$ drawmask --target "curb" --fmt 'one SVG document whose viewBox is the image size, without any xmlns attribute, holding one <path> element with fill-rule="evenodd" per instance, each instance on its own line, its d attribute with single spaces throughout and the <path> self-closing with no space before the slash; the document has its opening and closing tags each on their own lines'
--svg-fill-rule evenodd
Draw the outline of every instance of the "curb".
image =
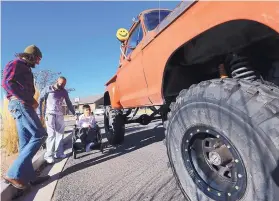
<svg viewBox="0 0 279 201">
<path fill-rule="evenodd" d="M 20 191 L 21 193 L 24 191 L 17 189 L 10 184 L 5 183 L 5 182 L 2 178 L 1 183 L 1 201 L 10 201 L 14 199 L 19 193 Z M 40 150 L 34 157 L 32 163 L 35 171 L 36 171 L 45 163 L 44 156 L 44 152 L 45 154 L 46 150 Z"/>
<path fill-rule="evenodd" d="M 64 147 L 64 153 L 69 156 L 68 157 L 64 159 L 55 161 L 56 162 L 52 165 L 44 165 L 47 163 L 45 163 L 39 168 L 39 172 L 41 169 L 41 174 L 44 175 L 48 174 L 51 178 L 44 185 L 40 185 L 32 186 L 31 190 L 17 196 L 18 198 L 20 195 L 20 198 L 15 200 L 22 201 L 32 201 L 30 200 L 37 201 L 51 201 L 55 191 L 57 183 L 58 183 L 60 178 L 60 174 L 63 170 L 68 160 L 71 156 L 71 144 L 71 134 L 66 131 L 70 130 L 66 128 L 65 130 Z"/>
</svg>

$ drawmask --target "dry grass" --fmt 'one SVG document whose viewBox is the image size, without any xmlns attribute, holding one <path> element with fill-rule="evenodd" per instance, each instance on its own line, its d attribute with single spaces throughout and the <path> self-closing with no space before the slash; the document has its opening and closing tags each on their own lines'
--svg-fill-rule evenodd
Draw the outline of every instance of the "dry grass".
<svg viewBox="0 0 279 201">
<path fill-rule="evenodd" d="M 46 128 L 45 120 L 44 117 L 42 117 L 41 122 L 44 128 Z M 42 107 L 42 111 L 44 111 L 45 103 L 43 101 Z"/>
<path fill-rule="evenodd" d="M 1 143 L 2 141 L 2 148 L 3 146 L 8 154 L 13 154 L 18 152 L 18 141 L 17 130 L 15 121 L 8 110 L 8 100 L 6 99 L 4 99 L 3 106 L 3 114 L 2 119 L 3 123 L 2 138 Z"/>
<path fill-rule="evenodd" d="M 18 152 L 18 138 L 16 124 L 15 120 L 13 118 L 8 110 L 8 103 L 9 103 L 7 99 L 4 99 L 3 105 L 2 118 L 3 128 L 0 130 L 2 130 L 1 135 L 1 148 L 4 148 L 6 153 L 9 154 L 14 154 Z M 37 101 L 39 97 L 39 93 L 37 89 L 34 97 Z"/>
</svg>

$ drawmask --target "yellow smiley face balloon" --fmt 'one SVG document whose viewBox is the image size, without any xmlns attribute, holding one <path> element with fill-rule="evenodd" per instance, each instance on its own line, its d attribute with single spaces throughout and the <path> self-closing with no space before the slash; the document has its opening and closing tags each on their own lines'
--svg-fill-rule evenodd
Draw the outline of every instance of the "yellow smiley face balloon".
<svg viewBox="0 0 279 201">
<path fill-rule="evenodd" d="M 117 30 L 116 36 L 118 40 L 122 42 L 126 41 L 129 37 L 129 33 L 128 30 L 124 29 L 125 28 L 121 28 Z"/>
</svg>

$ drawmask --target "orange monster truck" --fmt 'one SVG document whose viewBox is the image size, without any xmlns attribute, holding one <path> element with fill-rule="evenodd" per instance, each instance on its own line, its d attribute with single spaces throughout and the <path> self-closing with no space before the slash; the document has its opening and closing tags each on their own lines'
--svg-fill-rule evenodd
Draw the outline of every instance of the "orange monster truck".
<svg viewBox="0 0 279 201">
<path fill-rule="evenodd" d="M 226 200 L 259 201 L 279 201 L 279 57 L 279 2 L 237 2 L 215 1 L 209 2 L 183 1 L 172 11 L 165 9 L 158 9 L 146 10 L 139 14 L 129 31 L 120 28 L 117 33 L 117 39 L 121 41 L 120 52 L 120 62 L 117 72 L 106 84 L 106 91 L 104 95 L 105 114 L 104 119 L 106 133 L 109 144 L 116 145 L 124 142 L 125 124 L 137 122 L 143 124 L 147 124 L 156 118 L 161 118 L 164 123 L 166 137 L 165 142 L 170 165 L 178 184 L 186 199 L 193 201 L 222 201 Z M 129 117 L 133 109 L 136 113 L 139 107 L 149 107 L 154 113 L 150 115 L 145 114 L 133 119 Z"/>
</svg>

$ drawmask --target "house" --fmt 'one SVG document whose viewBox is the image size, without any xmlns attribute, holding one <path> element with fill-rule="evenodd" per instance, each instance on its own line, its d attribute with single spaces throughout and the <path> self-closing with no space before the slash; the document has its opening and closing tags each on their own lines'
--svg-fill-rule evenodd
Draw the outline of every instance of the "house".
<svg viewBox="0 0 279 201">
<path fill-rule="evenodd" d="M 76 112 L 82 112 L 82 109 L 83 105 L 87 104 L 90 105 L 92 111 L 94 112 L 95 109 L 103 106 L 104 99 L 103 95 L 91 95 L 93 96 L 81 97 L 72 98 L 71 101 L 74 107 Z M 68 115 L 71 114 L 71 113 L 65 103 L 64 102 L 63 109 L 64 115 Z"/>
</svg>

